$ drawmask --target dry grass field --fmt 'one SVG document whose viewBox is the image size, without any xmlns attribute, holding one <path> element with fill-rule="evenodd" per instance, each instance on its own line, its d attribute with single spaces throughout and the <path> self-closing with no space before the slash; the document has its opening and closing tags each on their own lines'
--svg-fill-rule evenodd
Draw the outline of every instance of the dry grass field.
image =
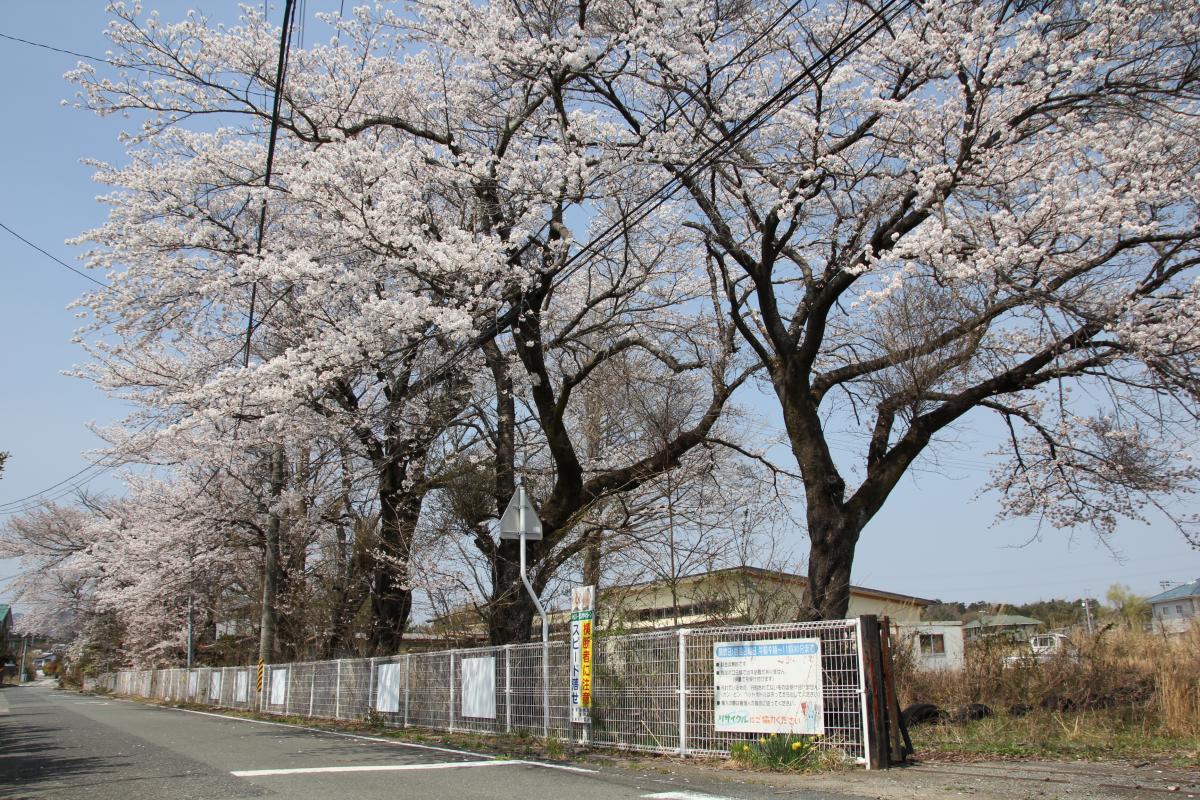
<svg viewBox="0 0 1200 800">
<path fill-rule="evenodd" d="M 1110 628 L 1093 635 L 1079 635 L 1072 639 L 1072 652 L 1049 660 L 1005 664 L 1004 656 L 1012 652 L 1011 645 L 992 642 L 968 647 L 965 669 L 951 672 L 921 672 L 901 656 L 897 664 L 897 687 L 902 707 L 915 703 L 933 703 L 946 712 L 941 720 L 913 727 L 912 734 L 919 753 L 945 756 L 1161 759 L 1183 766 L 1200 766 L 1200 626 L 1187 634 L 1174 637 Z M 972 702 L 986 705 L 994 714 L 982 719 L 955 719 L 955 711 Z"/>
</svg>

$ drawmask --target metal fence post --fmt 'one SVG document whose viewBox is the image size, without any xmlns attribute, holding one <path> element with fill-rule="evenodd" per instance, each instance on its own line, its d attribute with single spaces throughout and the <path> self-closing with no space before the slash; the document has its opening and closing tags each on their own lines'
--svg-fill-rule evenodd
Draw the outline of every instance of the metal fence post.
<svg viewBox="0 0 1200 800">
<path fill-rule="evenodd" d="M 454 732 L 455 710 L 455 693 L 454 688 L 455 680 L 454 659 L 455 651 L 451 650 L 449 653 L 449 731 Z"/>
<path fill-rule="evenodd" d="M 376 666 L 376 659 L 372 657 L 368 659 L 369 677 L 368 690 L 366 700 L 366 713 L 370 713 L 373 709 L 372 696 L 374 689 Z"/>
<path fill-rule="evenodd" d="M 506 733 L 512 733 L 512 717 L 511 656 L 512 644 L 504 645 L 505 661 L 505 705 Z"/>
<path fill-rule="evenodd" d="M 403 724 L 405 728 L 409 727 L 409 713 L 410 697 L 411 675 L 411 653 L 405 655 L 405 683 L 404 706 L 404 713 Z"/>
<path fill-rule="evenodd" d="M 310 665 L 310 701 L 308 711 L 308 719 L 313 717 L 315 694 L 315 682 L 317 667 L 315 663 Z"/>
<path fill-rule="evenodd" d="M 678 633 L 678 655 L 679 659 L 678 668 L 679 702 L 679 753 L 682 758 L 688 756 L 687 734 L 687 629 L 681 629 Z"/>
<path fill-rule="evenodd" d="M 335 683 L 335 719 L 341 719 L 340 702 L 340 694 L 342 670 L 342 659 L 337 659 L 337 665 Z"/>
</svg>

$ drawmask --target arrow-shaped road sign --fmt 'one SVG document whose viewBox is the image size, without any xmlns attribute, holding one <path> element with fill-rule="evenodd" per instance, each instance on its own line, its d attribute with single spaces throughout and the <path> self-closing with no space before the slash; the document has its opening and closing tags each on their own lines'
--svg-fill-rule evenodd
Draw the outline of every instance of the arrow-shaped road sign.
<svg viewBox="0 0 1200 800">
<path fill-rule="evenodd" d="M 528 495 L 523 486 L 518 486 L 504 512 L 501 518 L 501 527 L 500 538 L 505 539 L 520 539 L 523 534 L 530 541 L 542 539 L 542 527 L 538 516 Z"/>
</svg>

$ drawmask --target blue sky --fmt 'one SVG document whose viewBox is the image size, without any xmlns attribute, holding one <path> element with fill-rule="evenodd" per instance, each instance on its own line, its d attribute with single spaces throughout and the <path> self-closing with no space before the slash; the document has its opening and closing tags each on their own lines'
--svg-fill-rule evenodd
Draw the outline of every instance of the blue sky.
<svg viewBox="0 0 1200 800">
<path fill-rule="evenodd" d="M 1123 524 L 1110 543 L 1119 560 L 1088 531 L 1038 531 L 1031 522 L 991 525 L 997 506 L 993 497 L 975 498 L 991 462 L 984 454 L 995 447 L 991 431 L 973 429 L 970 420 L 956 431 L 956 442 L 936 471 L 930 463 L 907 478 L 863 535 L 854 574 L 855 583 L 932 598 L 1021 602 L 1058 596 L 1102 595 L 1110 584 L 1121 581 L 1144 595 L 1158 592 L 1160 581 L 1183 582 L 1200 577 L 1200 557 L 1165 520 Z M 0 229 L 0 342 L 0 449 L 13 453 L 0 484 L 0 507 L 59 483 L 89 465 L 82 452 L 98 444 L 87 425 L 122 417 L 122 408 L 85 382 L 61 374 L 85 356 L 69 341 L 78 322 L 65 307 L 92 284 Z M 0 129 L 0 222 L 60 259 L 77 266 L 77 251 L 63 242 L 102 221 L 105 210 L 94 200 L 99 191 L 80 159 L 121 160 L 116 138 L 122 119 L 102 119 L 60 104 L 73 93 L 61 75 L 76 64 L 75 57 L 0 38 L 0 69 L 7 79 L 0 87 L 5 123 Z M 8 4 L 0 26 L 0 33 L 87 54 L 104 55 L 104 4 L 98 0 L 57 0 L 53 2 Z M 761 412 L 764 435 L 773 436 L 781 424 L 771 399 L 747 397 L 742 400 Z M 165 20 L 180 19 L 193 4 L 147 0 L 146 7 L 160 9 Z M 236 14 L 234 2 L 198 6 L 227 21 Z M 308 1 L 307 14 L 338 8 L 337 0 Z M 111 490 L 117 486 L 110 476 L 102 475 L 88 484 L 88 489 Z M 15 572 L 17 565 L 0 561 L 0 581 Z M 795 550 L 803 552 L 807 543 L 797 540 Z M 7 596 L 0 582 L 0 601 Z"/>
</svg>

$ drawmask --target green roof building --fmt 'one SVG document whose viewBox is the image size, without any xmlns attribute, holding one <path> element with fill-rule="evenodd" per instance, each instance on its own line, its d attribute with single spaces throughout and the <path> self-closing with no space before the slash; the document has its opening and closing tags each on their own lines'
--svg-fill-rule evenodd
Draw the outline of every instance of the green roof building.
<svg viewBox="0 0 1200 800">
<path fill-rule="evenodd" d="M 1034 618 L 1012 614 L 1001 614 L 997 615 L 985 615 L 963 625 L 964 638 L 969 642 L 989 637 L 1000 637 L 1016 641 L 1026 641 L 1042 627 L 1042 621 Z"/>
</svg>

